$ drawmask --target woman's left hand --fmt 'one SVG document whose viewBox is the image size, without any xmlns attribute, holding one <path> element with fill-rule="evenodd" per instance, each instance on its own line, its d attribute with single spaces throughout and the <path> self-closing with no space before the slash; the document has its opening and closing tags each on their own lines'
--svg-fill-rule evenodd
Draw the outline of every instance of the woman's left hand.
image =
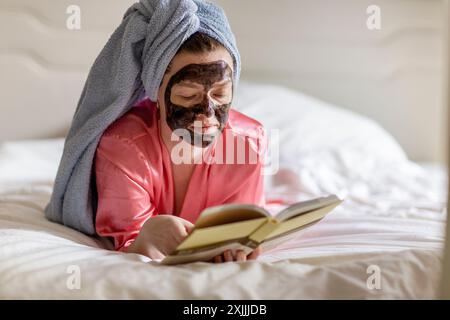
<svg viewBox="0 0 450 320">
<path fill-rule="evenodd" d="M 245 255 L 244 251 L 240 250 L 236 250 L 236 255 L 234 257 L 231 251 L 232 250 L 227 250 L 221 255 L 219 255 L 213 258 L 213 262 L 216 263 L 228 262 L 237 261 L 256 260 L 258 256 L 262 253 L 262 251 L 261 247 L 257 247 L 257 248 L 253 250 L 250 254 L 246 255 Z"/>
</svg>

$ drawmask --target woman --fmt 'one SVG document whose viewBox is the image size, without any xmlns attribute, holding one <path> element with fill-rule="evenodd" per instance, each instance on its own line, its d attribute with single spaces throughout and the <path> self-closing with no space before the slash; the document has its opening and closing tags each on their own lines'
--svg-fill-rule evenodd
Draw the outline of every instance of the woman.
<svg viewBox="0 0 450 320">
<path fill-rule="evenodd" d="M 173 251 L 188 233 L 201 210 L 211 206 L 227 203 L 245 203 L 264 205 L 262 167 L 261 162 L 237 164 L 230 163 L 218 164 L 202 161 L 205 155 L 217 151 L 217 141 L 227 139 L 222 145 L 232 146 L 237 139 L 250 139 L 255 146 L 263 147 L 257 134 L 262 128 L 258 122 L 230 109 L 233 92 L 232 78 L 233 60 L 227 50 L 215 40 L 197 32 L 184 43 L 170 64 L 159 90 L 157 104 L 145 99 L 110 127 L 102 137 L 96 155 L 96 179 L 99 198 L 96 220 L 96 230 L 99 235 L 114 238 L 116 250 L 143 254 L 158 260 Z M 174 158 L 179 154 L 172 151 L 183 142 L 190 158 L 182 164 Z M 240 251 L 233 258 L 228 250 L 223 256 L 216 257 L 215 261 L 246 260 L 246 256 Z M 185 140 L 175 141 L 172 137 L 174 130 L 191 128 Z M 196 133 L 203 141 L 198 146 L 193 145 Z M 257 257 L 259 250 L 249 255 L 249 260 Z M 194 121 L 199 121 L 199 128 L 194 128 Z M 261 149 L 250 149 L 261 155 Z"/>
<path fill-rule="evenodd" d="M 262 166 L 264 143 L 262 126 L 258 122 L 231 109 L 233 93 L 239 79 L 240 61 L 234 38 L 223 11 L 219 7 L 201 0 L 142 0 L 128 10 L 122 23 L 112 36 L 92 67 L 67 138 L 51 201 L 46 210 L 47 217 L 87 233 L 113 238 L 116 250 L 142 254 L 154 259 L 159 259 L 170 253 L 186 237 L 202 210 L 208 207 L 228 203 L 248 203 L 264 205 Z M 259 248 L 246 257 L 241 251 L 232 256 L 230 251 L 214 258 L 214 262 L 254 259 L 261 253 Z"/>
</svg>

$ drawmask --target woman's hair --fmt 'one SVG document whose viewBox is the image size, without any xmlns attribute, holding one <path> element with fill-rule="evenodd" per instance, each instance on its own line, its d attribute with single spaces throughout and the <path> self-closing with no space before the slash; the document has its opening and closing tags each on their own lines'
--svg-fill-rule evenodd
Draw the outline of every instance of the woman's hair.
<svg viewBox="0 0 450 320">
<path fill-rule="evenodd" d="M 199 32 L 196 32 L 187 39 L 181 46 L 177 52 L 178 53 L 183 51 L 191 53 L 202 53 L 214 51 L 218 48 L 223 47 L 221 43 L 207 35 Z"/>
<path fill-rule="evenodd" d="M 196 32 L 187 39 L 181 46 L 178 50 L 176 54 L 181 52 L 196 53 L 204 53 L 211 52 L 219 48 L 225 48 L 221 43 L 209 36 L 200 32 Z M 166 70 L 166 73 L 170 72 L 172 64 L 170 62 Z"/>
</svg>

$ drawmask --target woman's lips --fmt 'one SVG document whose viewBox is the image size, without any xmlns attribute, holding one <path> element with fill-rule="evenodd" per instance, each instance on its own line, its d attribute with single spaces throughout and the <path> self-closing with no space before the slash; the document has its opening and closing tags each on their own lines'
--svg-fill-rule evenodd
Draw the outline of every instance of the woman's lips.
<svg viewBox="0 0 450 320">
<path fill-rule="evenodd" d="M 197 133 L 206 134 L 211 134 L 217 131 L 218 129 L 218 125 L 216 124 L 202 124 L 201 126 L 191 125 L 187 128 Z"/>
</svg>

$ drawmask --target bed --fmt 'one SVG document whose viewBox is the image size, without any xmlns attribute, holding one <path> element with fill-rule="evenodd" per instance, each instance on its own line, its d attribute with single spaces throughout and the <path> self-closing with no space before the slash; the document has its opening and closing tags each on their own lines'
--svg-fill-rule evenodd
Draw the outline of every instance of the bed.
<svg viewBox="0 0 450 320">
<path fill-rule="evenodd" d="M 163 266 L 140 255 L 115 252 L 107 239 L 93 238 L 45 219 L 43 209 L 49 200 L 68 128 L 90 66 L 126 9 L 135 0 L 110 0 L 106 9 L 101 1 L 77 0 L 82 16 L 82 29 L 68 30 L 65 22 L 74 11 L 72 0 L 2 0 L 0 4 L 0 86 L 8 90 L 0 90 L 0 299 L 352 299 L 431 299 L 438 295 L 444 241 L 447 171 L 442 165 L 446 141 L 444 131 L 442 94 L 445 60 L 442 38 L 446 31 L 442 13 L 446 9 L 444 0 L 376 1 L 382 9 L 383 29 L 371 33 L 366 27 L 368 0 L 344 0 L 334 3 L 326 0 L 240 1 L 214 0 L 223 5 L 235 31 L 243 60 L 243 81 L 237 91 L 233 107 L 262 122 L 276 143 L 270 156 L 272 168 L 283 175 L 266 175 L 266 197 L 273 200 L 296 201 L 331 193 L 345 197 L 345 202 L 318 224 L 298 234 L 294 239 L 261 255 L 257 261 L 217 264 L 199 263 L 177 266 Z"/>
<path fill-rule="evenodd" d="M 0 299 L 302 299 L 428 299 L 436 297 L 441 269 L 445 222 L 446 172 L 440 165 L 411 162 L 395 139 L 372 120 L 292 90 L 276 86 L 243 82 L 240 87 L 234 105 L 237 109 L 259 119 L 271 133 L 280 137 L 278 169 L 292 176 L 284 183 L 277 182 L 274 175 L 266 175 L 266 194 L 269 199 L 299 200 L 335 192 L 347 200 L 318 224 L 300 233 L 287 243 L 264 253 L 255 261 L 215 264 L 201 262 L 177 266 L 163 266 L 143 256 L 112 251 L 109 240 L 90 237 L 45 219 L 43 209 L 50 197 L 53 182 L 64 145 L 64 138 L 8 141 L 0 144 Z M 375 272 L 380 282 L 372 282 Z M 286 123 L 286 117 L 297 120 Z"/>
</svg>

